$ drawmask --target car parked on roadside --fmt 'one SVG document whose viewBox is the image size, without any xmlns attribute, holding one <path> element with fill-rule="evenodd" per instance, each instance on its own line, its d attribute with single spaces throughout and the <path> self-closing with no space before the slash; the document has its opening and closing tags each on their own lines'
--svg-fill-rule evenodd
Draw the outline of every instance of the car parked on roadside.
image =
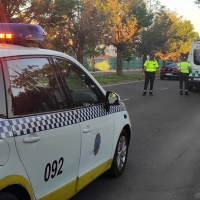
<svg viewBox="0 0 200 200">
<path fill-rule="evenodd" d="M 166 65 L 160 69 L 160 79 L 163 80 L 166 78 L 170 79 L 174 78 L 175 79 L 179 79 L 179 76 L 180 74 L 176 66 L 177 66 L 178 63 L 171 63 Z"/>
</svg>

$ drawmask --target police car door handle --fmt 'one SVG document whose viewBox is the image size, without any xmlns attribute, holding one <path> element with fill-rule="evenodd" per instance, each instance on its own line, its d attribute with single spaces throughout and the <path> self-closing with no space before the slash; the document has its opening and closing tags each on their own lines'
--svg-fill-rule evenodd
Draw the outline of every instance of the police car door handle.
<svg viewBox="0 0 200 200">
<path fill-rule="evenodd" d="M 90 128 L 85 128 L 87 129 L 83 129 L 83 133 L 88 133 L 92 131 L 92 129 Z"/>
<path fill-rule="evenodd" d="M 31 143 L 39 141 L 41 138 L 42 137 L 31 137 L 27 138 L 24 138 L 23 141 L 25 143 Z"/>
</svg>

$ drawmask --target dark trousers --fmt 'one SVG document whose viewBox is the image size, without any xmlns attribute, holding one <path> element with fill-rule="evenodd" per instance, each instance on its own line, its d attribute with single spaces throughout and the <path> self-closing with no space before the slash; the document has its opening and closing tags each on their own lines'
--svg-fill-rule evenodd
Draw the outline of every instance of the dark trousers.
<svg viewBox="0 0 200 200">
<path fill-rule="evenodd" d="M 145 72 L 145 80 L 144 87 L 144 91 L 146 91 L 148 86 L 150 80 L 150 91 L 153 91 L 153 85 L 155 78 L 155 72 Z"/>
<path fill-rule="evenodd" d="M 188 91 L 188 83 L 189 73 L 180 73 L 180 78 L 179 76 L 180 83 L 179 88 L 180 86 L 180 91 L 183 91 L 183 84 L 184 82 L 184 87 L 185 91 Z"/>
</svg>

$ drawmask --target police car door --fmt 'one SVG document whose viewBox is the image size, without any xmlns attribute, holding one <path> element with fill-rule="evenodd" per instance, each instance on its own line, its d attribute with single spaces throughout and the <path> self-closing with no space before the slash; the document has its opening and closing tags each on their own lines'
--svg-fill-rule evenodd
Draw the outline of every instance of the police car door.
<svg viewBox="0 0 200 200">
<path fill-rule="evenodd" d="M 13 132 L 15 136 L 17 150 L 31 183 L 37 200 L 43 196 L 47 199 L 65 199 L 74 194 L 78 169 L 78 165 L 80 157 L 80 150 L 81 140 L 80 127 L 78 122 L 75 118 L 74 112 L 68 109 L 70 107 L 69 104 L 63 96 L 59 86 L 59 82 L 53 70 L 50 60 L 44 57 L 24 57 L 16 59 L 16 57 L 4 61 L 5 71 L 8 69 L 9 77 L 6 81 L 8 96 L 9 114 Z"/>
<path fill-rule="evenodd" d="M 62 72 L 63 77 L 67 83 L 75 107 L 74 111 L 76 115 L 80 122 L 81 132 L 82 136 L 81 155 L 78 177 L 79 183 L 77 189 L 78 191 L 90 182 L 107 168 L 110 163 L 111 152 L 113 144 L 114 124 L 114 119 L 112 115 L 107 114 L 103 105 L 105 101 L 105 97 L 100 90 L 84 71 L 74 64 L 65 60 L 57 59 L 55 61 Z"/>
</svg>

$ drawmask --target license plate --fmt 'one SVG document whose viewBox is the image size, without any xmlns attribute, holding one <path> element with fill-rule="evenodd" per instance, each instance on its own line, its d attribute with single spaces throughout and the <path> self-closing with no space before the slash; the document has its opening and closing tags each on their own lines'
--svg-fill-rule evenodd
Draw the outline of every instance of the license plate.
<svg viewBox="0 0 200 200">
<path fill-rule="evenodd" d="M 164 75 L 173 75 L 171 73 L 167 73 Z"/>
<path fill-rule="evenodd" d="M 198 80 L 196 81 L 200 80 L 200 78 L 193 78 L 193 80 Z"/>
</svg>

